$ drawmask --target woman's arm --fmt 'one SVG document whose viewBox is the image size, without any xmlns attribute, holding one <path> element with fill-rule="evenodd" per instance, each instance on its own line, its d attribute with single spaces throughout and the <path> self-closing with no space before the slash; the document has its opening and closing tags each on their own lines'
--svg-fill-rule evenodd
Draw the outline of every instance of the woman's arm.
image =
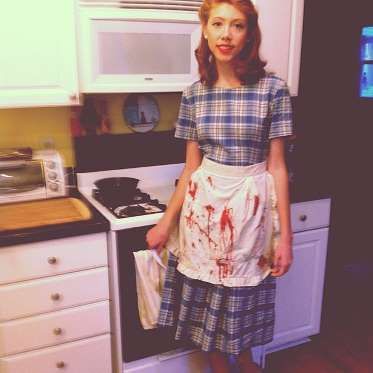
<svg viewBox="0 0 373 373">
<path fill-rule="evenodd" d="M 270 141 L 270 146 L 268 160 L 268 171 L 273 176 L 274 180 L 280 224 L 280 237 L 278 245 L 275 251 L 274 266 L 272 270 L 272 275 L 277 277 L 286 273 L 289 269 L 293 259 L 292 250 L 292 233 L 290 217 L 290 204 L 289 197 L 288 174 L 285 159 L 285 142 L 284 138 L 276 138 Z"/>
<path fill-rule="evenodd" d="M 180 177 L 176 188 L 170 200 L 167 208 L 163 216 L 159 221 L 156 226 L 149 230 L 146 236 L 147 243 L 149 248 L 160 250 L 166 242 L 171 232 L 177 223 L 178 221 L 180 211 L 183 203 L 186 190 L 189 181 L 192 173 L 198 168 L 202 160 L 202 155 L 200 150 L 196 141 L 187 141 L 186 150 L 186 160 L 185 165 Z"/>
</svg>

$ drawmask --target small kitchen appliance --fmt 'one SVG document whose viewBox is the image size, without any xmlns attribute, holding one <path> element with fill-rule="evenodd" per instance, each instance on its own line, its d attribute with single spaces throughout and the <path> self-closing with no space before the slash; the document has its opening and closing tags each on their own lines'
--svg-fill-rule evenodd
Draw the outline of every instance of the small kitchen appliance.
<svg viewBox="0 0 373 373">
<path fill-rule="evenodd" d="M 22 149 L 0 149 L 0 203 L 6 203 L 58 197 L 66 195 L 65 176 L 64 166 L 62 158 L 58 152 L 54 150 L 44 150 L 34 151 L 30 148 Z"/>
</svg>

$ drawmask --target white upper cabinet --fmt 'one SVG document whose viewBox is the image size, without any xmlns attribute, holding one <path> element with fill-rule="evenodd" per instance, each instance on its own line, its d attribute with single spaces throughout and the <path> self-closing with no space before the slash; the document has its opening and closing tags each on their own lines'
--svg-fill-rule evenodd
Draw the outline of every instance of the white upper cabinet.
<svg viewBox="0 0 373 373">
<path fill-rule="evenodd" d="M 303 20 L 304 0 L 256 0 L 255 2 L 259 15 L 259 22 L 262 32 L 262 40 L 261 55 L 263 59 L 267 61 L 267 70 L 273 72 L 287 82 L 292 96 L 296 96 L 298 92 L 300 65 L 302 37 Z"/>
<path fill-rule="evenodd" d="M 1 5 L 0 40 L 1 47 L 0 62 L 0 108 L 15 107 L 49 106 L 70 105 L 78 104 L 79 97 L 78 90 L 75 15 L 75 0 L 4 0 Z"/>
</svg>

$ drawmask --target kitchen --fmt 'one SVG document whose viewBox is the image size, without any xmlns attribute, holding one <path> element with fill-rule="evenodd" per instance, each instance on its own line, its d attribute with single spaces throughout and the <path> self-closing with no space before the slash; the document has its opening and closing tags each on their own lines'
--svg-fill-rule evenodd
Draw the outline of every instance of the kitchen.
<svg viewBox="0 0 373 373">
<path fill-rule="evenodd" d="M 128 89 L 114 88 L 85 94 L 85 98 L 91 96 L 106 99 L 108 116 L 111 123 L 111 134 L 116 135 L 117 147 L 110 147 L 100 136 L 76 137 L 70 136 L 71 111 L 83 98 L 80 86 L 83 72 L 76 68 L 76 52 L 72 46 L 75 42 L 74 23 L 74 9 L 64 5 L 48 4 L 51 2 L 39 1 L 32 4 L 34 11 L 24 8 L 22 14 L 17 14 L 18 23 L 3 24 L 0 35 L 5 35 L 21 25 L 27 25 L 26 30 L 35 26 L 38 14 L 43 14 L 43 26 L 52 30 L 62 27 L 65 44 L 58 43 L 58 54 L 63 49 L 63 58 L 58 62 L 71 60 L 72 67 L 58 65 L 59 77 L 66 86 L 56 88 L 52 85 L 54 92 L 48 91 L 48 76 L 55 83 L 53 67 L 40 69 L 40 62 L 38 58 L 34 60 L 20 60 L 13 66 L 4 62 L 5 68 L 1 71 L 17 71 L 18 75 L 15 81 L 0 84 L 3 87 L 19 86 L 19 90 L 10 91 L 2 88 L 0 94 L 0 101 L 7 99 L 6 109 L 0 110 L 1 131 L 0 142 L 1 148 L 30 146 L 34 149 L 55 148 L 61 153 L 70 171 L 76 166 L 78 174 L 96 171 L 90 167 L 100 161 L 104 163 L 105 171 L 117 167 L 118 158 L 123 158 L 123 164 L 120 168 L 130 169 L 143 166 L 145 162 L 153 162 L 151 166 L 173 164 L 181 162 L 177 144 L 172 143 L 166 130 L 171 130 L 176 118 L 180 94 L 157 89 L 158 93 L 151 93 L 159 105 L 161 118 L 154 130 L 145 134 L 134 133 L 125 123 L 122 113 L 122 106 L 128 95 Z M 353 42 L 350 40 L 350 49 L 345 50 L 349 37 L 347 28 L 342 31 L 328 28 L 331 17 L 333 6 L 328 7 L 317 1 L 306 1 L 302 50 L 302 62 L 300 66 L 300 85 L 294 99 L 296 107 L 296 122 L 299 129 L 296 147 L 297 158 L 294 160 L 296 189 L 293 193 L 296 202 L 324 201 L 326 197 L 332 197 L 331 240 L 328 247 L 328 258 L 336 260 L 328 266 L 366 259 L 369 253 L 362 249 L 354 256 L 346 249 L 341 256 L 335 252 L 347 240 L 353 240 L 345 232 L 346 227 L 355 234 L 361 230 L 354 227 L 354 220 L 348 217 L 347 211 L 358 212 L 350 199 L 344 204 L 346 190 L 337 184 L 343 179 L 341 170 L 335 168 L 333 164 L 340 164 L 340 157 L 349 165 L 352 159 L 346 159 L 342 144 L 352 135 L 344 130 L 337 145 L 332 137 L 333 131 L 329 123 L 339 122 L 347 123 L 346 113 L 350 116 L 350 111 L 342 107 L 354 108 L 352 93 L 354 71 L 349 66 L 357 63 L 353 61 Z M 108 346 L 107 338 L 110 331 L 114 336 L 111 350 L 106 350 L 107 354 L 116 353 L 112 365 L 115 370 L 121 365 L 122 358 L 118 358 L 118 329 L 118 312 L 111 312 L 110 329 L 106 324 L 100 332 L 98 324 L 90 329 L 97 329 L 96 336 L 76 337 L 72 339 L 86 341 L 99 335 L 102 340 L 94 342 Z M 124 363 L 124 371 L 138 370 L 143 366 L 150 366 L 149 371 L 156 371 L 151 366 L 159 362 L 163 368 L 169 365 L 172 372 L 172 363 L 180 370 L 180 361 L 186 363 L 192 354 L 180 351 L 173 354 L 164 355 L 160 358 L 151 356 L 144 360 Z M 95 231 L 98 227 L 89 227 L 82 222 L 80 232 L 84 238 L 95 236 L 96 245 L 102 242 L 102 234 L 108 234 L 111 245 L 117 238 L 114 228 L 110 230 L 106 220 L 100 223 L 102 231 Z M 39 39 L 32 39 L 28 32 L 23 32 L 20 42 L 33 46 L 42 57 L 40 46 L 35 46 L 35 40 L 41 40 L 44 45 L 50 45 L 50 38 L 61 37 L 60 32 L 54 36 L 39 30 Z M 104 274 L 109 264 L 101 257 L 100 261 L 89 264 L 82 264 L 80 268 L 68 269 L 63 272 L 80 273 L 82 268 L 96 268 Z M 37 237 L 45 243 L 45 238 L 64 239 L 73 231 L 71 227 L 49 236 L 45 230 L 40 229 Z M 363 168 L 366 157 L 358 157 L 365 148 L 361 144 L 368 139 L 360 134 L 359 144 L 354 150 L 353 159 L 360 161 L 359 165 Z M 114 300 L 103 289 L 101 296 L 94 294 L 95 299 L 85 303 L 100 305 L 104 311 L 108 299 Z M 348 181 L 348 188 L 354 195 L 355 202 L 361 198 L 356 185 Z M 351 76 L 345 78 L 346 90 L 339 90 L 339 77 L 347 75 L 344 71 L 351 71 Z M 339 13 L 341 24 L 351 23 L 347 9 Z M 321 121 L 313 105 L 319 105 L 324 112 L 325 120 Z M 26 77 L 29 71 L 39 72 L 34 81 L 29 82 Z M 9 47 L 14 56 L 20 56 L 15 42 Z M 364 233 L 359 233 L 359 245 L 364 246 L 365 238 Z M 323 274 L 319 274 L 317 286 L 322 289 Z M 11 356 L 27 354 L 27 352 L 19 351 L 5 354 Z M 76 342 L 61 343 L 64 339 L 60 339 L 56 344 L 65 347 Z M 329 222 L 319 222 L 320 214 L 317 214 L 317 223 L 326 228 Z M 328 81 L 327 89 L 320 91 L 320 83 Z M 361 9 L 356 11 L 362 19 L 364 6 L 361 1 Z M 27 347 L 29 351 L 53 347 Z M 51 55 L 43 51 L 48 58 L 54 57 L 57 52 L 53 49 Z M 321 60 L 313 58 L 321 52 L 325 58 Z M 175 179 L 175 170 L 170 170 L 169 178 Z M 332 142 L 335 153 L 330 155 L 329 147 Z M 321 128 L 326 142 L 320 142 Z M 167 147 L 173 146 L 174 151 L 161 151 Z M 35 7 L 39 4 L 43 12 L 36 12 Z M 8 242 L 3 245 L 10 250 L 12 245 Z M 147 149 L 147 156 L 137 149 Z M 29 83 L 29 95 L 24 87 Z M 115 284 L 111 283 L 111 291 L 115 291 Z M 262 357 L 265 353 L 259 350 L 258 355 Z M 317 145 L 317 155 L 314 150 L 315 141 Z M 318 331 L 311 328 L 310 335 Z M 149 92 L 143 87 L 139 92 Z M 323 291 L 319 291 L 316 298 L 321 296 Z M 38 88 L 35 82 L 43 82 Z M 110 154 L 106 158 L 103 149 Z M 336 205 L 334 200 L 344 201 Z M 338 65 L 336 66 L 335 55 L 337 55 Z M 343 48 L 339 44 L 343 38 Z M 297 212 L 295 216 L 305 215 Z M 330 100 L 331 94 L 336 100 Z M 307 201 L 301 200 L 307 195 Z M 309 206 L 300 203 L 300 207 Z M 328 170 L 333 169 L 333 176 Z M 359 226 L 364 226 L 364 220 Z M 77 243 L 71 242 L 72 247 Z M 300 47 L 296 50 L 300 54 Z M 317 305 L 321 304 L 318 298 Z M 109 371 L 103 369 L 99 372 Z M 24 100 L 29 100 L 26 105 Z M 11 77 L 9 72 L 7 79 Z"/>
</svg>

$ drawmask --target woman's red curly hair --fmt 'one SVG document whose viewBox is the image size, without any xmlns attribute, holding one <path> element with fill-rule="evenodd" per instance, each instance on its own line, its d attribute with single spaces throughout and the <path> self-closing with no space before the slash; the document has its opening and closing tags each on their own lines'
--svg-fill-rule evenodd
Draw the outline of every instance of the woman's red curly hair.
<svg viewBox="0 0 373 373">
<path fill-rule="evenodd" d="M 246 15 L 248 22 L 248 41 L 236 60 L 234 65 L 236 73 L 242 84 L 252 84 L 256 82 L 265 75 L 264 66 L 267 64 L 259 57 L 259 50 L 261 42 L 261 32 L 258 23 L 258 14 L 254 6 L 250 0 L 204 0 L 199 10 L 199 15 L 200 21 L 203 27 L 207 25 L 210 12 L 214 5 L 222 3 L 227 3 L 233 6 Z M 209 86 L 213 86 L 218 79 L 218 75 L 215 63 L 214 57 L 210 51 L 208 44 L 202 33 L 199 45 L 195 51 L 195 55 L 199 66 L 199 73 L 201 82 Z"/>
</svg>

